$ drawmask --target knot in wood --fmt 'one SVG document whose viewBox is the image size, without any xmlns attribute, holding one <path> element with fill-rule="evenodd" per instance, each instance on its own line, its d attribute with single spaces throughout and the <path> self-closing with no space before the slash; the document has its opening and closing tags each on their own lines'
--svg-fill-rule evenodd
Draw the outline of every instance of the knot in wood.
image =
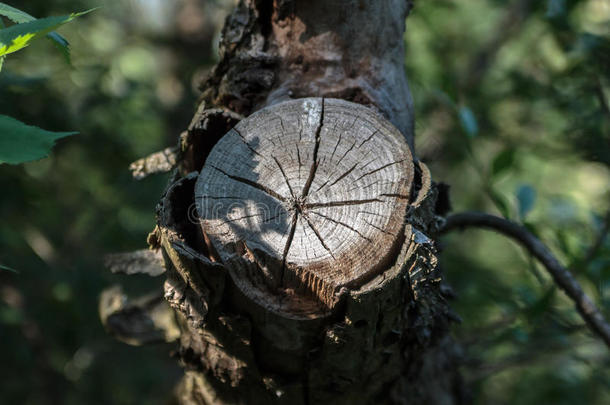
<svg viewBox="0 0 610 405">
<path fill-rule="evenodd" d="M 402 242 L 405 219 L 414 172 L 412 156 L 402 134 L 379 114 L 364 106 L 336 99 L 307 98 L 289 101 L 259 111 L 239 123 L 216 144 L 207 159 L 196 184 L 195 195 L 201 226 L 211 251 L 224 263 L 237 287 L 247 297 L 268 309 L 285 315 L 310 317 L 333 308 L 342 288 L 355 288 L 392 265 Z"/>
</svg>

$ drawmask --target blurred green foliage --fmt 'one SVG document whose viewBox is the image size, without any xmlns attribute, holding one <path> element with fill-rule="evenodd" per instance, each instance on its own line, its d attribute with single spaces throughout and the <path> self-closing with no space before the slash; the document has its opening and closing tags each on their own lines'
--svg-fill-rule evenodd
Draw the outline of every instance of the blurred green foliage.
<svg viewBox="0 0 610 405">
<path fill-rule="evenodd" d="M 495 213 L 522 222 L 542 239 L 576 275 L 587 292 L 610 316 L 610 236 L 600 241 L 599 235 L 608 231 L 610 201 L 610 0 L 560 0 L 526 1 L 473 0 L 463 1 L 442 0 L 418 3 L 408 20 L 406 65 L 416 105 L 416 151 L 428 163 L 436 180 L 450 183 L 454 211 L 479 210 Z M 484 231 L 472 230 L 445 238 L 442 259 L 445 273 L 459 298 L 452 304 L 464 321 L 455 331 L 456 338 L 465 344 L 464 378 L 472 384 L 474 403 L 565 404 L 610 404 L 610 357 L 605 346 L 589 332 L 564 294 L 555 288 L 549 276 L 522 248 L 498 235 Z"/>
<path fill-rule="evenodd" d="M 88 12 L 76 13 L 58 17 L 49 17 L 37 19 L 23 11 L 0 2 L 0 16 L 14 22 L 7 28 L 0 17 L 0 71 L 7 55 L 26 48 L 33 40 L 46 36 L 61 50 L 69 64 L 69 44 L 66 39 L 62 37 L 53 30 L 71 21 L 75 18 Z M 33 126 L 25 124 L 11 117 L 4 115 L 0 115 L 0 163 L 17 164 L 30 161 L 38 160 L 48 155 L 56 140 L 77 133 L 75 132 L 63 132 L 55 133 Z"/>
<path fill-rule="evenodd" d="M 9 2 L 35 16 L 64 15 L 72 11 L 102 6 L 96 13 L 61 29 L 72 45 L 73 68 L 66 68 L 61 56 L 39 41 L 6 61 L 0 76 L 0 113 L 55 131 L 78 130 L 82 136 L 61 141 L 50 158 L 16 167 L 0 165 L 0 218 L 0 263 L 19 272 L 0 271 L 0 403 L 39 404 L 163 404 L 181 373 L 169 355 L 172 345 L 136 348 L 126 346 L 105 335 L 97 315 L 97 299 L 101 289 L 120 280 L 133 294 L 160 287 L 161 280 L 110 275 L 100 266 L 103 253 L 141 248 L 154 223 L 153 210 L 167 179 L 164 175 L 134 182 L 126 169 L 131 161 L 175 143 L 177 135 L 187 126 L 194 111 L 197 77 L 214 62 L 213 40 L 232 1 L 90 0 L 29 1 L 26 5 Z M 610 2 L 606 0 L 437 0 L 417 3 L 408 21 L 406 66 L 416 105 L 417 154 L 429 165 L 436 180 L 449 183 L 455 211 L 478 209 L 500 214 L 522 222 L 546 242 L 564 263 L 570 266 L 586 290 L 610 316 L 610 237 L 596 243 L 610 216 L 610 111 Z M 557 290 L 543 269 L 518 246 L 500 236 L 480 230 L 445 238 L 443 269 L 459 298 L 452 304 L 464 321 L 454 328 L 456 338 L 464 344 L 464 377 L 472 384 L 475 403 L 562 404 L 610 404 L 610 357 L 606 349 L 586 328 L 563 293 Z"/>
<path fill-rule="evenodd" d="M 102 6 L 98 11 L 61 28 L 61 33 L 71 41 L 72 67 L 66 65 L 62 54 L 43 41 L 35 41 L 25 50 L 8 56 L 0 73 L 0 113 L 52 131 L 76 130 L 81 136 L 60 140 L 50 158 L 18 166 L 0 165 L 0 264 L 19 272 L 0 270 L 0 397 L 1 404 L 165 404 L 182 371 L 170 356 L 173 345 L 133 348 L 120 343 L 105 333 L 97 314 L 97 300 L 102 289 L 119 281 L 135 294 L 161 287 L 161 279 L 112 276 L 101 265 L 103 254 L 145 247 L 146 234 L 154 228 L 154 208 L 168 179 L 164 175 L 135 182 L 127 169 L 130 162 L 176 142 L 177 136 L 190 122 L 198 94 L 193 79 L 214 62 L 213 39 L 227 11 L 222 5 L 196 2 L 74 0 L 14 2 L 5 2 L 38 17 L 68 14 L 73 11 Z"/>
<path fill-rule="evenodd" d="M 63 16 L 46 17 L 37 19 L 30 15 L 22 11 L 0 2 L 0 15 L 16 23 L 0 30 L 0 57 L 16 52 L 25 48 L 34 40 L 46 36 L 54 42 L 64 53 L 69 61 L 69 46 L 68 41 L 52 30 L 54 30 L 71 21 L 75 18 L 89 12 L 73 13 Z"/>
</svg>

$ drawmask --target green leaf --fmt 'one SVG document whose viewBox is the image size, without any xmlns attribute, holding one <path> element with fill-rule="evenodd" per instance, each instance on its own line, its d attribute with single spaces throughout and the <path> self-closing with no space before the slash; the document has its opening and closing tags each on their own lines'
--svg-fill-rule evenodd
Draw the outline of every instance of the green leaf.
<svg viewBox="0 0 610 405">
<path fill-rule="evenodd" d="M 477 136 L 479 130 L 477 121 L 471 109 L 465 106 L 463 106 L 458 109 L 458 114 L 462 127 L 465 132 L 471 139 Z"/>
<path fill-rule="evenodd" d="M 71 65 L 70 49 L 69 42 L 63 37 L 55 32 L 50 32 L 52 33 L 47 34 L 47 38 L 48 38 L 53 42 L 56 47 L 62 54 L 67 64 Z"/>
<path fill-rule="evenodd" d="M 48 156 L 57 139 L 76 134 L 78 132 L 53 132 L 44 130 L 34 126 L 27 125 L 9 116 L 0 115 L 0 163 L 17 164 L 40 159 Z"/>
<path fill-rule="evenodd" d="M 0 270 L 4 270 L 12 272 L 18 274 L 16 273 L 20 273 L 18 271 L 14 269 L 0 264 Z"/>
<path fill-rule="evenodd" d="M 509 148 L 502 151 L 496 155 L 492 162 L 491 176 L 495 177 L 505 171 L 509 168 L 514 164 L 516 152 L 514 148 Z"/>
<path fill-rule="evenodd" d="M 25 12 L 0 2 L 0 14 L 8 18 L 16 23 L 24 23 L 36 20 L 36 18 Z M 68 64 L 70 64 L 70 53 L 69 44 L 67 40 L 56 32 L 51 32 L 46 35 L 60 50 L 64 56 Z M 0 29 L 4 26 L 0 25 Z"/>
<path fill-rule="evenodd" d="M 66 16 L 50 17 L 39 19 L 35 19 L 30 21 L 17 24 L 0 30 L 0 57 L 17 51 L 26 47 L 30 44 L 32 40 L 42 36 L 48 34 L 55 29 L 79 16 L 87 13 L 91 10 L 80 13 L 74 13 Z M 63 47 L 67 46 L 67 41 L 58 36 L 50 36 L 56 40 L 60 39 L 59 44 Z"/>
<path fill-rule="evenodd" d="M 527 184 L 522 184 L 516 191 L 516 195 L 518 202 L 518 207 L 519 217 L 523 220 L 533 207 L 536 199 L 536 190 L 531 186 Z"/>
<path fill-rule="evenodd" d="M 36 19 L 34 17 L 20 10 L 3 3 L 0 3 L 0 15 L 4 16 L 16 23 L 22 23 L 31 21 Z"/>
</svg>

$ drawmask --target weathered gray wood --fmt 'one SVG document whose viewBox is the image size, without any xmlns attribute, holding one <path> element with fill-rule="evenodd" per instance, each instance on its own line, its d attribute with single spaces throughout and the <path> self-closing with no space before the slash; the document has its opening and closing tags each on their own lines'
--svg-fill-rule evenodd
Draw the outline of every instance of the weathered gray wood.
<svg viewBox="0 0 610 405">
<path fill-rule="evenodd" d="M 244 293 L 258 300 L 264 297 L 250 289 L 264 289 L 269 296 L 264 301 L 270 308 L 293 315 L 307 316 L 330 309 L 337 303 L 340 288 L 356 286 L 385 268 L 395 258 L 401 242 L 413 173 L 413 161 L 403 136 L 381 116 L 367 107 L 337 99 L 307 98 L 283 103 L 262 110 L 243 120 L 214 146 L 201 172 L 195 188 L 195 196 L 203 230 L 211 242 L 221 261 L 227 263 L 240 256 L 258 265 L 253 274 L 231 273 Z M 321 305 L 307 305 L 302 299 L 309 296 L 318 299 Z M 262 254 L 265 264 L 259 263 Z"/>
<path fill-rule="evenodd" d="M 227 19 L 220 44 L 220 60 L 202 86 L 201 103 L 191 125 L 181 136 L 177 169 L 157 209 L 157 228 L 149 235 L 149 245 L 163 252 L 166 268 L 165 297 L 176 313 L 180 329 L 180 343 L 176 356 L 187 371 L 175 394 L 179 404 L 355 404 L 360 403 L 455 404 L 461 400 L 455 348 L 448 334 L 450 313 L 440 285 L 433 237 L 441 220 L 435 211 L 437 191 L 423 163 L 402 162 L 404 142 L 392 148 L 397 132 L 384 121 L 377 121 L 370 110 L 341 111 L 329 98 L 339 98 L 365 105 L 379 112 L 397 127 L 413 150 L 413 109 L 404 72 L 403 31 L 411 0 L 242 0 Z M 321 102 L 313 101 L 306 115 L 296 110 L 286 120 L 263 109 L 257 126 L 255 111 L 298 97 L 326 97 L 323 115 Z M 203 165 L 213 159 L 209 150 L 240 118 L 251 116 L 226 137 L 224 150 L 229 160 L 216 159 L 228 175 Z M 216 218 L 194 197 L 213 192 L 219 201 L 240 203 Z M 263 201 L 282 215 L 256 215 L 254 201 Z M 344 203 L 383 194 L 397 194 L 361 204 Z M 212 185 L 202 193 L 196 183 Z M 336 199 L 335 192 L 352 200 Z M 336 144 L 326 144 L 332 133 Z M 195 206 L 204 217 L 203 228 Z M 376 145 L 377 136 L 388 139 Z M 219 188 L 223 181 L 230 189 Z"/>
<path fill-rule="evenodd" d="M 168 189 L 158 208 L 158 227 L 148 240 L 153 247 L 162 247 L 167 267 L 166 298 L 176 310 L 181 332 L 178 356 L 187 371 L 176 393 L 180 404 L 289 404 L 334 403 L 339 404 L 372 403 L 422 404 L 426 403 L 453 404 L 461 383 L 453 371 L 456 365 L 457 349 L 446 334 L 451 315 L 441 289 L 434 242 L 429 236 L 437 231 L 440 219 L 435 213 L 436 190 L 425 165 L 418 161 L 403 215 L 409 220 L 399 235 L 401 241 L 391 260 L 368 279 L 345 287 L 340 292 L 341 301 L 327 312 L 320 312 L 319 299 L 309 298 L 303 289 L 281 295 L 283 300 L 275 299 L 280 286 L 269 288 L 270 269 L 281 265 L 283 250 L 275 249 L 276 259 L 261 249 L 247 247 L 248 241 L 222 245 L 219 236 L 206 238 L 192 213 L 199 185 L 205 170 L 176 179 Z M 254 186 L 234 179 L 236 188 L 247 186 L 255 189 L 254 196 L 268 195 Z M 284 177 L 278 168 L 281 178 L 277 190 L 268 189 L 280 199 Z M 243 179 L 253 180 L 242 169 Z M 231 131 L 226 139 L 236 139 Z M 294 305 L 276 305 L 288 301 Z"/>
<path fill-rule="evenodd" d="M 159 250 L 141 249 L 133 252 L 115 253 L 109 254 L 104 257 L 104 264 L 112 273 L 137 274 L 146 274 L 155 277 L 160 275 L 165 272 L 164 264 L 162 255 Z"/>
</svg>

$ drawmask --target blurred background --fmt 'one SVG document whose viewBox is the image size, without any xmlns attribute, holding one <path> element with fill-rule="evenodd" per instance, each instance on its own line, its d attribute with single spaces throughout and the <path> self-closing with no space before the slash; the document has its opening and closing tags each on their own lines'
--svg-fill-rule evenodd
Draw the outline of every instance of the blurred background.
<svg viewBox="0 0 610 405">
<path fill-rule="evenodd" d="M 48 41 L 36 41 L 26 50 L 8 56 L 0 75 L 0 113 L 49 130 L 81 132 L 60 142 L 48 159 L 16 166 L 0 165 L 0 264 L 19 270 L 17 274 L 0 269 L 0 404 L 164 404 L 182 372 L 170 355 L 173 345 L 131 347 L 115 341 L 104 332 L 97 314 L 97 300 L 101 290 L 119 281 L 132 294 L 160 287 L 162 281 L 146 277 L 110 275 L 100 264 L 105 253 L 144 248 L 146 235 L 154 226 L 154 208 L 168 179 L 163 174 L 135 182 L 128 171 L 129 162 L 174 144 L 194 113 L 200 79 L 216 61 L 216 46 L 224 18 L 234 5 L 234 0 L 54 0 L 4 1 L 39 18 L 102 7 L 58 30 L 72 43 L 72 67 Z M 590 295 L 610 317 L 610 237 L 606 237 L 610 214 L 610 0 L 440 0 L 417 3 L 407 22 L 406 67 L 416 105 L 416 153 L 429 165 L 436 180 L 450 184 L 454 211 L 479 210 L 502 215 L 522 223 L 539 236 L 574 273 Z M 521 247 L 491 232 L 472 230 L 444 238 L 443 269 L 458 298 L 451 304 L 464 320 L 453 332 L 464 347 L 463 373 L 477 404 L 610 403 L 610 355 L 604 345 L 591 335 L 565 296 Z"/>
</svg>

